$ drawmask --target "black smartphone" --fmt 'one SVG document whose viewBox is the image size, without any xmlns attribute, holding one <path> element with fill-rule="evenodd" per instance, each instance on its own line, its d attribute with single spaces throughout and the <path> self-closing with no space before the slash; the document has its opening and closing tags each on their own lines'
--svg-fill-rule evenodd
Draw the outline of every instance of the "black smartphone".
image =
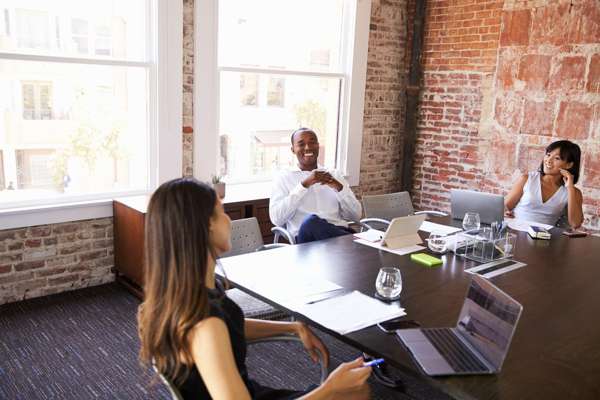
<svg viewBox="0 0 600 400">
<path fill-rule="evenodd" d="M 395 333 L 396 330 L 403 329 L 417 328 L 421 326 L 419 323 L 413 320 L 404 319 L 400 318 L 390 320 L 386 321 L 376 324 L 380 329 L 387 333 Z"/>
</svg>

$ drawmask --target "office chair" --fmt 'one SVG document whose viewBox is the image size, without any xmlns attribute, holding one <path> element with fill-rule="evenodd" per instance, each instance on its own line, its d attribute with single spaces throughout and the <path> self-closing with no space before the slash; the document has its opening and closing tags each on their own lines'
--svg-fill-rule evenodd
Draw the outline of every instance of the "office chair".
<svg viewBox="0 0 600 400">
<path fill-rule="evenodd" d="M 257 218 L 253 217 L 252 218 L 233 220 L 231 223 L 231 243 L 232 247 L 230 251 L 221 255 L 221 257 L 227 257 L 286 246 L 288 244 L 278 243 L 265 245 L 263 241 Z M 247 318 L 266 319 L 275 320 L 288 318 L 290 316 L 283 311 L 275 308 L 266 303 L 249 295 L 238 289 L 233 288 L 226 291 L 228 297 L 238 304 Z"/>
<path fill-rule="evenodd" d="M 447 216 L 447 214 L 439 211 L 430 210 L 424 211 L 419 211 L 415 212 L 409 193 L 407 191 L 378 195 L 363 196 L 362 200 L 365 217 L 359 221 L 362 227 L 369 229 L 378 229 L 385 230 L 393 218 L 411 215 L 425 214 L 439 216 Z"/>
<path fill-rule="evenodd" d="M 281 238 L 283 238 L 287 240 L 290 245 L 294 245 L 295 243 L 295 239 L 291 234 L 291 233 L 284 228 L 282 227 L 276 226 L 272 228 L 271 229 L 271 230 L 274 234 L 274 244 L 279 244 L 280 237 Z"/>
<path fill-rule="evenodd" d="M 255 339 L 246 342 L 249 345 L 279 341 L 294 342 L 300 344 L 299 352 L 305 354 L 302 342 L 298 337 L 287 335 L 280 335 L 267 338 Z M 168 388 L 173 400 L 183 400 L 183 397 L 173 382 L 158 370 L 153 359 L 152 366 L 154 371 L 158 374 L 160 379 Z M 316 349 L 318 355 L 321 374 L 320 375 L 320 383 L 324 382 L 328 375 L 328 371 L 322 354 Z"/>
</svg>

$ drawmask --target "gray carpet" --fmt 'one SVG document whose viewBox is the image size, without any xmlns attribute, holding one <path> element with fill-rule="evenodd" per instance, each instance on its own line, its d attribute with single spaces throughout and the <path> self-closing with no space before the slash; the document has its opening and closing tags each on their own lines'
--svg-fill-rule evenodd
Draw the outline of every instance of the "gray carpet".
<svg viewBox="0 0 600 400">
<path fill-rule="evenodd" d="M 152 384 L 153 373 L 140 366 L 137 358 L 139 346 L 135 317 L 139 301 L 117 284 L 109 284 L 0 306 L 0 399 L 170 399 L 167 390 L 159 384 Z M 318 382 L 319 370 L 301 350 L 293 344 L 271 343 L 250 346 L 248 368 L 252 377 L 268 386 L 301 389 Z M 400 399 L 411 398 L 448 399 L 444 395 L 407 377 L 408 397 L 379 385 L 372 385 L 373 399 Z M 325 334 L 320 334 L 331 352 L 333 365 L 355 358 L 360 354 L 354 349 Z"/>
</svg>

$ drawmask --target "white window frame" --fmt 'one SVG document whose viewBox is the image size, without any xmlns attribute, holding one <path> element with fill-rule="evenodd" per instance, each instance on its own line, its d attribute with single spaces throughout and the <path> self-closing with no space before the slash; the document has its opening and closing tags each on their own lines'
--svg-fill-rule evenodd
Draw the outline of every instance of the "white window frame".
<svg viewBox="0 0 600 400">
<path fill-rule="evenodd" d="M 201 180 L 207 181 L 217 173 L 218 164 L 219 134 L 218 134 L 220 71 L 248 72 L 247 68 L 218 68 L 218 0 L 195 1 L 195 63 L 194 80 L 195 84 L 194 95 L 194 176 Z M 343 173 L 351 186 L 359 185 L 363 124 L 364 98 L 366 79 L 371 0 L 345 0 L 349 12 L 344 15 L 347 32 L 343 32 L 343 39 L 353 39 L 353 46 L 343 46 L 348 50 L 345 55 L 347 69 L 342 73 L 314 73 L 308 72 L 300 74 L 307 76 L 321 76 L 341 78 L 342 86 L 336 168 Z M 258 73 L 265 73 L 283 75 L 290 74 L 299 75 L 297 71 L 270 69 L 252 69 Z"/>
<path fill-rule="evenodd" d="M 75 198 L 66 203 L 52 204 L 39 204 L 0 210 L 0 230 L 38 225 L 107 217 L 112 216 L 112 199 L 128 195 L 137 195 L 150 193 L 163 182 L 182 176 L 182 67 L 183 45 L 183 0 L 150 0 L 148 35 L 154 37 L 155 48 L 149 48 L 149 93 L 148 182 L 147 189 L 117 193 L 88 195 Z M 83 64 L 131 66 L 147 66 L 147 62 L 51 56 L 44 56 L 21 54 L 11 54 L 0 52 L 0 59 L 32 61 L 44 61 Z"/>
</svg>

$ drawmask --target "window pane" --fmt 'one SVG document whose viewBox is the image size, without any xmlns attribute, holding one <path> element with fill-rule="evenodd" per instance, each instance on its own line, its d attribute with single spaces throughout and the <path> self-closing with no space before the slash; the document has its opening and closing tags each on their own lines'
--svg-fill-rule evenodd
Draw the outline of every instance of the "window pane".
<svg viewBox="0 0 600 400">
<path fill-rule="evenodd" d="M 0 51 L 8 52 L 63 56 L 97 56 L 139 61 L 147 61 L 147 12 L 149 0 L 109 0 L 105 1 L 85 0 L 28 0 L 25 8 L 23 0 L 7 0 L 2 2 L 6 11 L 3 16 L 4 20 L 4 30 L 7 34 L 0 42 Z"/>
<path fill-rule="evenodd" d="M 221 72 L 219 129 L 220 133 L 220 172 L 230 182 L 248 182 L 272 179 L 273 172 L 294 165 L 296 160 L 291 150 L 290 136 L 293 130 L 301 126 L 311 127 L 318 134 L 320 145 L 319 163 L 329 168 L 335 168 L 338 124 L 338 109 L 341 79 L 335 78 L 326 78 L 289 75 L 256 74 L 259 90 L 256 107 L 246 107 L 239 101 L 242 89 L 240 82 L 245 74 L 234 72 Z M 268 92 L 272 92 L 271 101 L 278 102 L 277 107 L 270 103 Z"/>
<path fill-rule="evenodd" d="M 9 202 L 58 198 L 65 195 L 82 195 L 115 191 L 145 189 L 147 185 L 147 171 L 148 93 L 147 72 L 144 68 L 107 67 L 53 63 L 14 61 L 0 61 L 0 126 L 7 128 L 0 130 L 0 150 L 2 154 L 5 186 L 13 186 L 14 191 L 5 190 L 0 192 L 0 207 Z"/>
<path fill-rule="evenodd" d="M 4 166 L 3 153 L 0 149 L 0 191 L 5 189 L 6 187 L 5 179 L 4 174 Z"/>
<path fill-rule="evenodd" d="M 244 106 L 256 106 L 258 101 L 258 74 L 240 74 L 240 104 Z"/>
<path fill-rule="evenodd" d="M 254 1 L 240 0 L 219 0 L 219 66 L 254 66 L 266 68 L 270 67 L 318 71 L 340 72 L 340 57 L 342 25 L 342 16 L 344 0 L 258 0 Z"/>
</svg>

